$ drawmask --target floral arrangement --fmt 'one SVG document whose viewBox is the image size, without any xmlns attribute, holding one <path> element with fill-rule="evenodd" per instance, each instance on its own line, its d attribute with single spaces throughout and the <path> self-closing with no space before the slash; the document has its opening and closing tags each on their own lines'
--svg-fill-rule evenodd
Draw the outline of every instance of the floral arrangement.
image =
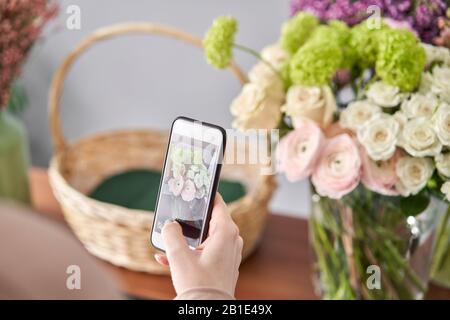
<svg viewBox="0 0 450 320">
<path fill-rule="evenodd" d="M 311 13 L 318 17 L 321 21 L 340 20 L 351 26 L 355 25 L 368 18 L 375 11 L 369 10 L 375 6 L 378 8 L 381 15 L 386 18 L 386 22 L 393 25 L 400 25 L 408 28 L 418 34 L 423 42 L 437 45 L 450 47 L 450 12 L 448 9 L 449 1 L 441 0 L 403 0 L 399 1 L 385 0 L 363 0 L 359 1 L 345 0 L 339 0 L 335 1 L 327 0 L 291 0 L 290 6 L 292 16 L 301 11 L 306 11 Z"/>
<path fill-rule="evenodd" d="M 430 218 L 438 213 L 440 203 L 447 209 L 450 198 L 450 50 L 422 43 L 413 32 L 402 26 L 394 27 L 385 21 L 365 20 L 350 27 L 341 21 L 330 20 L 325 23 L 311 13 L 299 12 L 282 26 L 279 42 L 262 49 L 261 54 L 254 54 L 260 61 L 248 72 L 249 81 L 231 104 L 231 112 L 234 116 L 233 126 L 239 130 L 279 128 L 282 136 L 276 151 L 278 168 L 292 183 L 309 177 L 313 190 L 313 213 L 311 217 L 312 241 L 317 260 L 316 268 L 322 293 L 325 298 L 420 298 L 426 289 L 428 274 L 416 269 L 412 263 L 414 252 L 421 252 L 410 246 L 412 239 L 419 239 L 422 244 L 434 241 L 423 221 L 438 220 Z M 218 68 L 225 68 L 231 63 L 233 48 L 254 52 L 234 42 L 237 23 L 232 17 L 220 17 L 207 32 L 203 43 L 207 62 Z M 379 292 L 368 291 L 364 284 L 368 277 L 364 270 L 371 265 L 381 266 L 385 280 L 383 284 L 386 290 Z M 425 261 L 431 260 L 429 250 L 421 253 Z"/>
<path fill-rule="evenodd" d="M 203 162 L 202 151 L 200 150 L 192 150 L 191 148 L 178 145 L 173 148 L 170 158 L 172 163 L 171 170 L 171 174 L 168 180 L 168 184 L 169 190 L 173 196 L 181 198 L 184 202 L 189 202 L 195 199 L 204 199 L 206 196 L 210 186 L 210 174 Z"/>
<path fill-rule="evenodd" d="M 30 49 L 41 33 L 42 29 L 46 22 L 56 14 L 57 10 L 57 6 L 53 1 L 43 0 L 0 0 L 0 98 L 0 108 L 5 107 L 8 103 L 10 95 L 10 90 L 12 83 L 20 73 L 20 69 L 22 64 L 26 58 Z"/>
</svg>

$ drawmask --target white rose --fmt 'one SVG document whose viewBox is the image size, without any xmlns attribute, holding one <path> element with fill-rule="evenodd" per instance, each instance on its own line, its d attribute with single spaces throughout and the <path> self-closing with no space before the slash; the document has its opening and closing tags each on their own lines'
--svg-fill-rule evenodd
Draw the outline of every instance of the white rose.
<svg viewBox="0 0 450 320">
<path fill-rule="evenodd" d="M 431 118 L 435 111 L 439 103 L 438 99 L 434 95 L 430 93 L 425 95 L 418 93 L 416 94 L 412 94 L 408 99 L 404 100 L 401 106 L 402 112 L 409 118 L 424 117 Z"/>
<path fill-rule="evenodd" d="M 426 65 L 430 65 L 434 62 L 442 62 L 447 65 L 449 65 L 450 63 L 450 51 L 448 48 L 444 47 L 439 47 L 428 44 L 422 43 L 423 48 L 425 49 L 426 57 Z"/>
<path fill-rule="evenodd" d="M 266 61 L 270 63 L 275 69 L 280 70 L 286 62 L 290 59 L 290 55 L 284 50 L 283 50 L 279 44 L 274 44 L 264 48 L 261 52 L 261 57 Z"/>
<path fill-rule="evenodd" d="M 397 87 L 386 84 L 380 81 L 379 81 L 372 84 L 368 89 L 366 94 L 369 100 L 382 107 L 392 107 L 396 106 L 400 104 L 404 97 L 399 88 Z"/>
<path fill-rule="evenodd" d="M 450 153 L 445 153 L 447 154 L 440 154 L 435 157 L 436 168 L 440 174 L 448 178 L 450 178 Z"/>
<path fill-rule="evenodd" d="M 238 129 L 243 131 L 249 129 L 273 129 L 277 126 L 281 118 L 281 108 L 282 100 L 269 94 L 269 92 L 262 87 L 253 83 L 249 83 L 244 86 L 240 95 L 234 99 L 230 108 L 232 114 L 236 117 L 233 123 L 233 126 Z"/>
<path fill-rule="evenodd" d="M 337 109 L 335 98 L 330 87 L 329 86 L 315 87 L 309 87 L 297 85 L 290 87 L 287 93 L 286 100 L 286 104 L 282 107 L 282 111 L 286 113 L 286 115 L 290 116 L 295 129 L 299 125 L 304 118 L 307 118 L 314 121 L 323 128 L 325 128 L 332 122 L 334 113 Z"/>
<path fill-rule="evenodd" d="M 398 111 L 393 114 L 393 118 L 398 122 L 399 126 L 399 130 L 397 138 L 397 146 L 402 146 L 403 144 L 403 140 L 402 133 L 404 128 L 408 121 L 408 119 L 404 113 L 400 111 Z"/>
<path fill-rule="evenodd" d="M 256 84 L 266 90 L 272 95 L 280 99 L 284 99 L 284 85 L 280 75 L 264 62 L 259 62 L 251 69 L 248 75 L 250 82 Z"/>
<path fill-rule="evenodd" d="M 421 76 L 420 84 L 419 85 L 418 92 L 425 95 L 430 93 L 431 92 L 432 92 L 433 81 L 433 77 L 431 73 L 429 72 L 423 72 Z"/>
<path fill-rule="evenodd" d="M 426 185 L 428 181 L 431 177 L 433 173 L 434 169 L 432 160 L 428 158 L 415 158 L 407 156 L 399 159 L 396 165 L 396 173 L 399 179 L 399 181 L 396 186 L 396 188 L 402 196 L 414 195 L 421 191 Z"/>
<path fill-rule="evenodd" d="M 433 118 L 433 120 L 438 138 L 443 145 L 450 147 L 450 105 L 446 104 L 441 104 L 438 109 Z"/>
<path fill-rule="evenodd" d="M 444 183 L 441 188 L 441 191 L 445 196 L 448 202 L 449 200 L 450 202 L 450 181 L 448 181 Z"/>
<path fill-rule="evenodd" d="M 382 111 L 380 107 L 367 100 L 361 100 L 350 103 L 341 113 L 340 118 L 340 124 L 343 128 L 347 128 L 355 132 L 375 115 L 381 113 Z"/>
<path fill-rule="evenodd" d="M 399 123 L 391 116 L 384 113 L 379 113 L 374 116 L 361 127 L 357 130 L 357 137 L 359 141 L 364 147 L 369 157 L 375 161 L 390 159 L 396 150 L 397 138 L 399 130 Z"/>
<path fill-rule="evenodd" d="M 450 104 L 450 67 L 444 66 L 437 66 L 433 68 L 432 75 L 432 85 L 431 89 L 433 93 L 437 94 L 441 99 Z"/>
<path fill-rule="evenodd" d="M 442 146 L 436 134 L 431 121 L 424 117 L 408 120 L 401 133 L 401 146 L 411 155 L 415 157 L 436 156 L 441 152 Z"/>
</svg>

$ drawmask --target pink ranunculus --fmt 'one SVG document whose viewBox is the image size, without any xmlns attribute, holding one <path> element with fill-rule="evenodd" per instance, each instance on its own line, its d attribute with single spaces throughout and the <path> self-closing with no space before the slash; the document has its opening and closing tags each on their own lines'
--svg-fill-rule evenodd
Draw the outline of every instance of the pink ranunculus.
<svg viewBox="0 0 450 320">
<path fill-rule="evenodd" d="M 321 149 L 324 143 L 324 136 L 319 126 L 312 121 L 304 119 L 296 129 L 285 136 L 280 142 L 276 151 L 278 167 L 279 172 L 284 172 L 289 181 L 294 182 L 306 178 L 311 175 L 315 167 Z"/>
<path fill-rule="evenodd" d="M 339 199 L 353 190 L 360 183 L 362 165 L 357 144 L 348 134 L 340 134 L 328 140 L 321 154 L 316 168 L 312 176 L 312 182 L 319 195 L 328 197 L 334 199 Z"/>
<path fill-rule="evenodd" d="M 182 190 L 184 185 L 184 181 L 182 176 L 179 176 L 175 178 L 171 178 L 168 182 L 169 191 L 173 193 L 175 196 L 179 196 Z"/>
<path fill-rule="evenodd" d="M 196 190 L 195 185 L 193 181 L 189 179 L 187 179 L 184 184 L 183 191 L 182 189 L 181 195 L 182 199 L 187 202 L 191 201 L 195 198 Z"/>
<path fill-rule="evenodd" d="M 400 194 L 396 189 L 396 184 L 398 183 L 399 179 L 396 173 L 396 164 L 402 153 L 397 149 L 393 156 L 386 161 L 373 161 L 368 155 L 363 146 L 359 146 L 362 163 L 363 172 L 362 175 L 361 180 L 365 187 L 372 191 L 376 192 L 383 195 L 392 196 L 396 196 Z"/>
</svg>

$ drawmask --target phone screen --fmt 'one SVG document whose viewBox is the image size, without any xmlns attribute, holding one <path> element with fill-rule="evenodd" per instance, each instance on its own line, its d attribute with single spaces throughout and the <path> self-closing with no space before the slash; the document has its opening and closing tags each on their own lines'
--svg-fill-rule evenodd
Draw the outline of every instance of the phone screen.
<svg viewBox="0 0 450 320">
<path fill-rule="evenodd" d="M 152 243 L 163 250 L 160 234 L 165 222 L 175 220 L 181 225 L 184 236 L 191 247 L 196 247 L 200 244 L 205 221 L 212 196 L 213 186 L 222 148 L 222 139 L 218 138 L 217 132 L 210 134 L 207 139 L 200 129 L 195 136 L 189 129 L 192 124 L 184 120 L 176 120 L 172 128 L 160 190 L 152 235 Z"/>
</svg>

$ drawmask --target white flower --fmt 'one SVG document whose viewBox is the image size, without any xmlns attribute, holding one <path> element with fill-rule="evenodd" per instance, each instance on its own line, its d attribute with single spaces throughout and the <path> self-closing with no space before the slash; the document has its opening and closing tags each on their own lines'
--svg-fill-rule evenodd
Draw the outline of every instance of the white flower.
<svg viewBox="0 0 450 320">
<path fill-rule="evenodd" d="M 433 118 L 433 120 L 435 127 L 436 132 L 440 142 L 446 146 L 450 146 L 450 105 L 446 104 L 441 104 Z"/>
<path fill-rule="evenodd" d="M 397 146 L 401 146 L 403 145 L 403 141 L 402 134 L 404 128 L 408 121 L 408 119 L 404 114 L 403 112 L 399 111 L 398 111 L 393 114 L 393 118 L 398 122 L 399 126 L 399 130 L 397 138 Z"/>
<path fill-rule="evenodd" d="M 450 67 L 444 66 L 435 66 L 432 71 L 432 85 L 431 89 L 433 93 L 437 94 L 441 99 L 450 104 Z"/>
<path fill-rule="evenodd" d="M 337 108 L 335 98 L 330 87 L 329 86 L 315 87 L 311 87 L 296 85 L 289 88 L 286 99 L 286 104 L 282 107 L 282 111 L 286 113 L 286 115 L 290 116 L 295 129 L 302 124 L 302 120 L 306 118 L 315 122 L 324 129 L 332 122 L 334 114 Z"/>
<path fill-rule="evenodd" d="M 253 83 L 248 83 L 243 88 L 240 95 L 234 99 L 230 108 L 232 113 L 236 118 L 233 123 L 233 126 L 238 129 L 243 131 L 249 129 L 273 129 L 277 126 L 281 118 L 281 109 L 280 109 L 282 102 L 279 97 L 273 96 L 266 90 L 262 87 Z"/>
<path fill-rule="evenodd" d="M 401 106 L 402 111 L 408 118 L 425 117 L 431 118 L 435 111 L 439 103 L 438 99 L 434 95 L 430 93 L 425 95 L 418 93 L 416 94 L 412 94 L 408 99 L 404 100 Z"/>
<path fill-rule="evenodd" d="M 426 185 L 428 181 L 431 177 L 433 173 L 434 169 L 432 160 L 428 158 L 415 158 L 407 156 L 399 159 L 396 165 L 396 173 L 399 178 L 399 183 L 397 183 L 396 188 L 400 193 L 401 195 L 406 197 L 410 195 L 414 195 L 421 191 Z"/>
<path fill-rule="evenodd" d="M 266 61 L 270 63 L 275 69 L 280 70 L 286 62 L 290 59 L 290 55 L 284 50 L 283 50 L 279 44 L 274 44 L 264 48 L 261 52 L 261 57 Z"/>
<path fill-rule="evenodd" d="M 445 154 L 440 154 L 435 157 L 436 168 L 440 174 L 448 178 L 450 178 L 450 152 Z"/>
<path fill-rule="evenodd" d="M 375 115 L 382 112 L 380 107 L 367 100 L 361 100 L 350 103 L 341 113 L 340 118 L 340 124 L 343 128 L 347 128 L 353 131 L 356 131 L 363 125 L 368 121 Z"/>
<path fill-rule="evenodd" d="M 444 183 L 441 188 L 441 191 L 445 196 L 448 202 L 449 200 L 450 202 L 450 181 L 448 181 Z"/>
<path fill-rule="evenodd" d="M 283 81 L 279 73 L 278 73 L 265 63 L 263 62 L 259 62 L 251 69 L 248 75 L 250 82 L 256 84 L 262 88 L 270 93 L 271 95 L 280 99 L 283 99 L 285 94 Z"/>
<path fill-rule="evenodd" d="M 426 65 L 430 65 L 434 62 L 442 62 L 447 65 L 449 65 L 450 63 L 450 51 L 448 48 L 444 47 L 433 46 L 433 45 L 422 43 L 423 48 L 425 49 L 426 57 Z"/>
<path fill-rule="evenodd" d="M 383 113 L 379 113 L 374 116 L 361 127 L 357 130 L 357 137 L 360 143 L 364 146 L 366 151 L 370 158 L 376 161 L 389 159 L 394 153 L 396 149 L 397 139 L 399 128 L 400 127 L 397 121 L 390 115 Z"/>
<path fill-rule="evenodd" d="M 425 95 L 430 93 L 431 92 L 432 92 L 433 81 L 433 77 L 431 73 L 429 72 L 423 72 L 421 76 L 420 85 L 419 83 L 418 93 L 424 94 Z"/>
<path fill-rule="evenodd" d="M 380 81 L 379 81 L 372 84 L 368 89 L 366 94 L 369 100 L 382 107 L 394 107 L 400 104 L 404 97 L 399 88 L 397 87 L 386 84 Z"/>
<path fill-rule="evenodd" d="M 436 156 L 441 152 L 442 146 L 436 134 L 431 121 L 424 117 L 409 120 L 405 125 L 401 134 L 401 146 L 411 155 L 415 157 Z"/>
</svg>

